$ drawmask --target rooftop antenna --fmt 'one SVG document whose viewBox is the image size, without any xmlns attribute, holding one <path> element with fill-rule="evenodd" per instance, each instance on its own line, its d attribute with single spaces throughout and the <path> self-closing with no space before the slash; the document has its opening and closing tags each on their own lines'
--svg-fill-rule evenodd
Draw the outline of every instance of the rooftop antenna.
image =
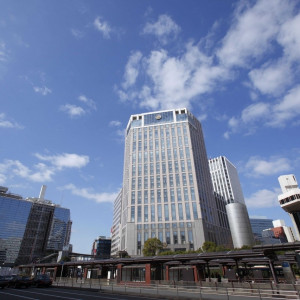
<svg viewBox="0 0 300 300">
<path fill-rule="evenodd" d="M 42 185 L 40 192 L 39 198 L 40 200 L 44 200 L 44 198 L 47 187 L 46 185 Z"/>
</svg>

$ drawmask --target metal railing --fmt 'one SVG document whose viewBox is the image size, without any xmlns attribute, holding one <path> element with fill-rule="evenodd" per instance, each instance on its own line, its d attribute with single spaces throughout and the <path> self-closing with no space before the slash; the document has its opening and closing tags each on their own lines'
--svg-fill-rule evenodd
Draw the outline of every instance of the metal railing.
<svg viewBox="0 0 300 300">
<path fill-rule="evenodd" d="M 64 287 L 82 289 L 91 289 L 106 292 L 139 295 L 156 297 L 160 297 L 188 299 L 201 299 L 199 300 L 212 299 L 211 295 L 217 295 L 222 299 L 228 300 L 237 299 L 257 299 L 261 300 L 266 299 L 300 299 L 299 294 L 300 285 L 295 285 L 273 286 L 262 284 L 243 285 L 239 284 L 231 284 L 227 286 L 222 286 L 218 284 L 203 285 L 193 285 L 169 283 L 161 284 L 146 284 L 142 282 L 132 282 L 117 284 L 115 280 L 95 279 L 84 279 L 68 278 L 62 277 L 53 282 L 53 287 Z"/>
</svg>

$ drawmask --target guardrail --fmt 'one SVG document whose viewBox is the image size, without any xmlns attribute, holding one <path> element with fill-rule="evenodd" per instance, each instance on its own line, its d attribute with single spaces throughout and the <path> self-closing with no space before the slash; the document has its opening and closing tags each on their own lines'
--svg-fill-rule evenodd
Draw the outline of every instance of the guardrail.
<svg viewBox="0 0 300 300">
<path fill-rule="evenodd" d="M 53 286 L 60 287 L 64 287 L 82 289 L 91 289 L 106 292 L 139 295 L 155 297 L 162 297 L 182 299 L 198 299 L 202 300 L 209 299 L 216 299 L 210 297 L 218 295 L 218 299 L 230 300 L 235 299 L 235 300 L 244 299 L 257 299 L 261 300 L 266 299 L 300 299 L 298 290 L 294 287 L 290 286 L 285 289 L 272 288 L 266 288 L 263 284 L 262 286 L 256 285 L 251 287 L 239 286 L 234 286 L 222 287 L 217 284 L 213 286 L 187 285 L 161 284 L 145 284 L 141 282 L 133 282 L 118 284 L 114 281 L 110 280 L 65 278 L 58 278 L 53 282 Z"/>
</svg>

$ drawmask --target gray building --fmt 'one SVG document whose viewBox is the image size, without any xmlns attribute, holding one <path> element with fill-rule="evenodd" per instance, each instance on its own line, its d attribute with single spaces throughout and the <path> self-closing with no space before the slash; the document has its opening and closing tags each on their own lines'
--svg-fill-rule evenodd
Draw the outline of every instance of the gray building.
<svg viewBox="0 0 300 300">
<path fill-rule="evenodd" d="M 28 263 L 35 261 L 51 253 L 56 253 L 62 250 L 65 246 L 69 245 L 71 229 L 70 210 L 59 206 L 43 198 L 45 191 L 45 186 L 43 186 L 39 198 L 30 198 L 24 199 L 20 196 L 9 193 L 7 188 L 1 187 L 0 190 L 0 251 L 2 251 L 4 258 L 4 265 L 9 266 Z"/>
<path fill-rule="evenodd" d="M 220 156 L 220 157 L 209 159 L 209 165 L 214 191 L 224 197 L 226 203 L 226 210 L 233 242 L 234 248 L 240 248 L 245 245 L 250 246 L 254 244 L 254 240 L 250 222 L 246 205 L 245 204 L 244 198 L 237 171 L 234 165 L 224 156 Z"/>
<path fill-rule="evenodd" d="M 212 241 L 218 244 L 230 244 L 231 239 L 229 230 L 220 224 L 217 212 L 217 206 L 212 187 L 201 124 L 186 108 L 132 115 L 127 125 L 125 145 L 122 200 L 121 217 L 121 250 L 127 251 L 129 255 L 141 255 L 144 243 L 149 237 L 157 237 L 164 243 L 165 249 L 176 250 L 184 250 L 197 249 L 202 246 L 205 241 Z"/>
<path fill-rule="evenodd" d="M 111 242 L 111 256 L 116 256 L 121 249 L 120 240 L 121 217 L 122 197 L 122 188 L 121 190 L 114 202 L 113 221 L 112 227 L 111 230 L 111 237 L 112 235 Z"/>
</svg>

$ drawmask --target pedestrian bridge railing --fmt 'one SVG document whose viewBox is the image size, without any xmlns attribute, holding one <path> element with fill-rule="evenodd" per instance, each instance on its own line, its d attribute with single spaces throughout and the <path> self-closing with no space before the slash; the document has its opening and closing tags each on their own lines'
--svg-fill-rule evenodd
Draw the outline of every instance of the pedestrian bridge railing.
<svg viewBox="0 0 300 300">
<path fill-rule="evenodd" d="M 104 292 L 138 295 L 154 297 L 166 297 L 172 299 L 198 299 L 202 300 L 209 299 L 214 295 L 219 298 L 228 300 L 249 299 L 290 299 L 300 299 L 299 295 L 300 285 L 290 285 L 286 284 L 282 285 L 267 284 L 241 283 L 231 283 L 226 285 L 217 283 L 208 283 L 204 282 L 191 285 L 173 282 L 145 284 L 144 282 L 127 282 L 117 284 L 115 280 L 91 279 L 86 279 L 66 278 L 62 277 L 53 282 L 53 287 L 61 287 L 81 289 L 91 289 Z"/>
</svg>

